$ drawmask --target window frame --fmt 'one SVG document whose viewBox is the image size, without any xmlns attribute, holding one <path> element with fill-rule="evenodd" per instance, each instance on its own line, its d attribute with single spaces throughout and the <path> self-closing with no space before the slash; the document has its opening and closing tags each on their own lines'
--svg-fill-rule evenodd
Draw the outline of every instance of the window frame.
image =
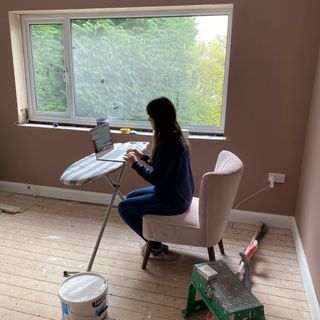
<svg viewBox="0 0 320 320">
<path fill-rule="evenodd" d="M 72 11 L 50 11 L 38 13 L 21 13 L 21 19 L 23 46 L 23 53 L 25 65 L 26 81 L 29 119 L 34 122 L 56 122 L 64 124 L 81 125 L 95 125 L 95 119 L 91 118 L 76 117 L 75 108 L 73 82 L 72 47 L 71 24 L 72 19 L 87 18 L 120 18 L 185 16 L 227 15 L 228 19 L 224 73 L 223 93 L 221 111 L 221 126 L 197 125 L 183 125 L 183 129 L 188 129 L 191 133 L 210 134 L 224 134 L 226 111 L 230 56 L 233 4 L 226 4 L 224 5 L 206 5 L 184 6 L 154 7 L 143 7 L 78 10 Z M 42 112 L 36 110 L 35 85 L 35 80 L 33 74 L 33 60 L 31 46 L 31 38 L 30 25 L 37 24 L 54 24 L 52 23 L 63 24 L 65 75 L 66 83 L 67 105 L 67 110 L 65 113 L 59 112 Z M 111 118 L 109 120 L 111 127 L 128 127 L 135 129 L 150 130 L 151 127 L 148 121 L 140 121 L 116 120 Z"/>
</svg>

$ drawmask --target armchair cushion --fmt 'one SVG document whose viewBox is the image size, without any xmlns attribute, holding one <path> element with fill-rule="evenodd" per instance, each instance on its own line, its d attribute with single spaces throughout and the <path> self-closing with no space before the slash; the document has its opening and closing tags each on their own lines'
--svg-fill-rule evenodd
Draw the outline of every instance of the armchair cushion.
<svg viewBox="0 0 320 320">
<path fill-rule="evenodd" d="M 199 198 L 193 197 L 193 199 L 190 208 L 185 213 L 176 215 L 145 215 L 143 219 L 143 235 L 149 240 L 169 242 L 180 244 L 185 244 L 189 245 L 202 246 L 204 241 L 205 235 L 200 232 L 200 227 L 198 211 L 199 202 Z"/>
</svg>

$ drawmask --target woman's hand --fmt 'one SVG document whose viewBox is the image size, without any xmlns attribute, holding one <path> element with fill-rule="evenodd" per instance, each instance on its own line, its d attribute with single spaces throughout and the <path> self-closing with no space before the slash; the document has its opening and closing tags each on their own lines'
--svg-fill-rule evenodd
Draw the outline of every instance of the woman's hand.
<svg viewBox="0 0 320 320">
<path fill-rule="evenodd" d="M 137 158 L 141 158 L 144 154 L 143 152 L 135 148 L 129 148 L 126 152 L 126 154 L 133 153 Z"/>
<path fill-rule="evenodd" d="M 126 160 L 133 164 L 133 163 L 137 161 L 137 157 L 134 151 L 131 151 L 131 153 L 128 149 L 126 153 L 126 154 L 122 157 Z"/>
</svg>

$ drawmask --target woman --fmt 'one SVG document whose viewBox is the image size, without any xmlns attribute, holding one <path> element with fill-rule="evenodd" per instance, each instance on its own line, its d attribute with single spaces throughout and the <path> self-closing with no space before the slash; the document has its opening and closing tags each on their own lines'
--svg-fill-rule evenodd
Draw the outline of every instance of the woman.
<svg viewBox="0 0 320 320">
<path fill-rule="evenodd" d="M 144 214 L 173 215 L 180 214 L 186 211 L 189 207 L 192 200 L 194 189 L 194 184 L 190 162 L 190 148 L 188 143 L 183 136 L 182 131 L 176 119 L 176 112 L 174 104 L 167 97 L 161 97 L 150 101 L 146 108 L 149 116 L 149 120 L 154 131 L 152 152 L 150 156 L 136 149 L 128 149 L 125 158 L 132 164 L 132 168 L 144 179 L 154 186 L 134 190 L 127 195 L 126 199 L 121 202 L 118 207 L 119 214 L 122 218 L 141 238 L 145 240 L 142 231 L 142 222 Z M 151 252 L 151 257 L 156 258 L 162 258 L 168 249 L 168 247 L 160 242 L 154 242 Z M 144 161 L 148 166 L 146 166 L 140 161 Z"/>
</svg>

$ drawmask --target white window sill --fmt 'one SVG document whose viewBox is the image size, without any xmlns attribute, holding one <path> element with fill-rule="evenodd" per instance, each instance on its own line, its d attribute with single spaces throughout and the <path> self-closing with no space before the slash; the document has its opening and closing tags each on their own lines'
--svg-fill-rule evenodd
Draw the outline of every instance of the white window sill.
<svg viewBox="0 0 320 320">
<path fill-rule="evenodd" d="M 28 123 L 21 124 L 17 123 L 16 125 L 20 127 L 40 128 L 43 129 L 65 130 L 80 131 L 89 131 L 93 128 L 88 127 L 68 126 L 69 125 L 58 126 L 56 127 L 50 124 Z M 228 139 L 224 136 L 209 135 L 193 134 L 192 135 L 190 132 L 189 139 L 193 140 L 211 140 L 224 141 Z M 129 134 L 131 135 L 148 136 L 152 136 L 152 132 L 143 131 L 139 131 L 133 130 L 134 133 Z M 116 130 L 112 129 L 111 132 L 115 134 L 121 134 L 120 130 Z"/>
</svg>

